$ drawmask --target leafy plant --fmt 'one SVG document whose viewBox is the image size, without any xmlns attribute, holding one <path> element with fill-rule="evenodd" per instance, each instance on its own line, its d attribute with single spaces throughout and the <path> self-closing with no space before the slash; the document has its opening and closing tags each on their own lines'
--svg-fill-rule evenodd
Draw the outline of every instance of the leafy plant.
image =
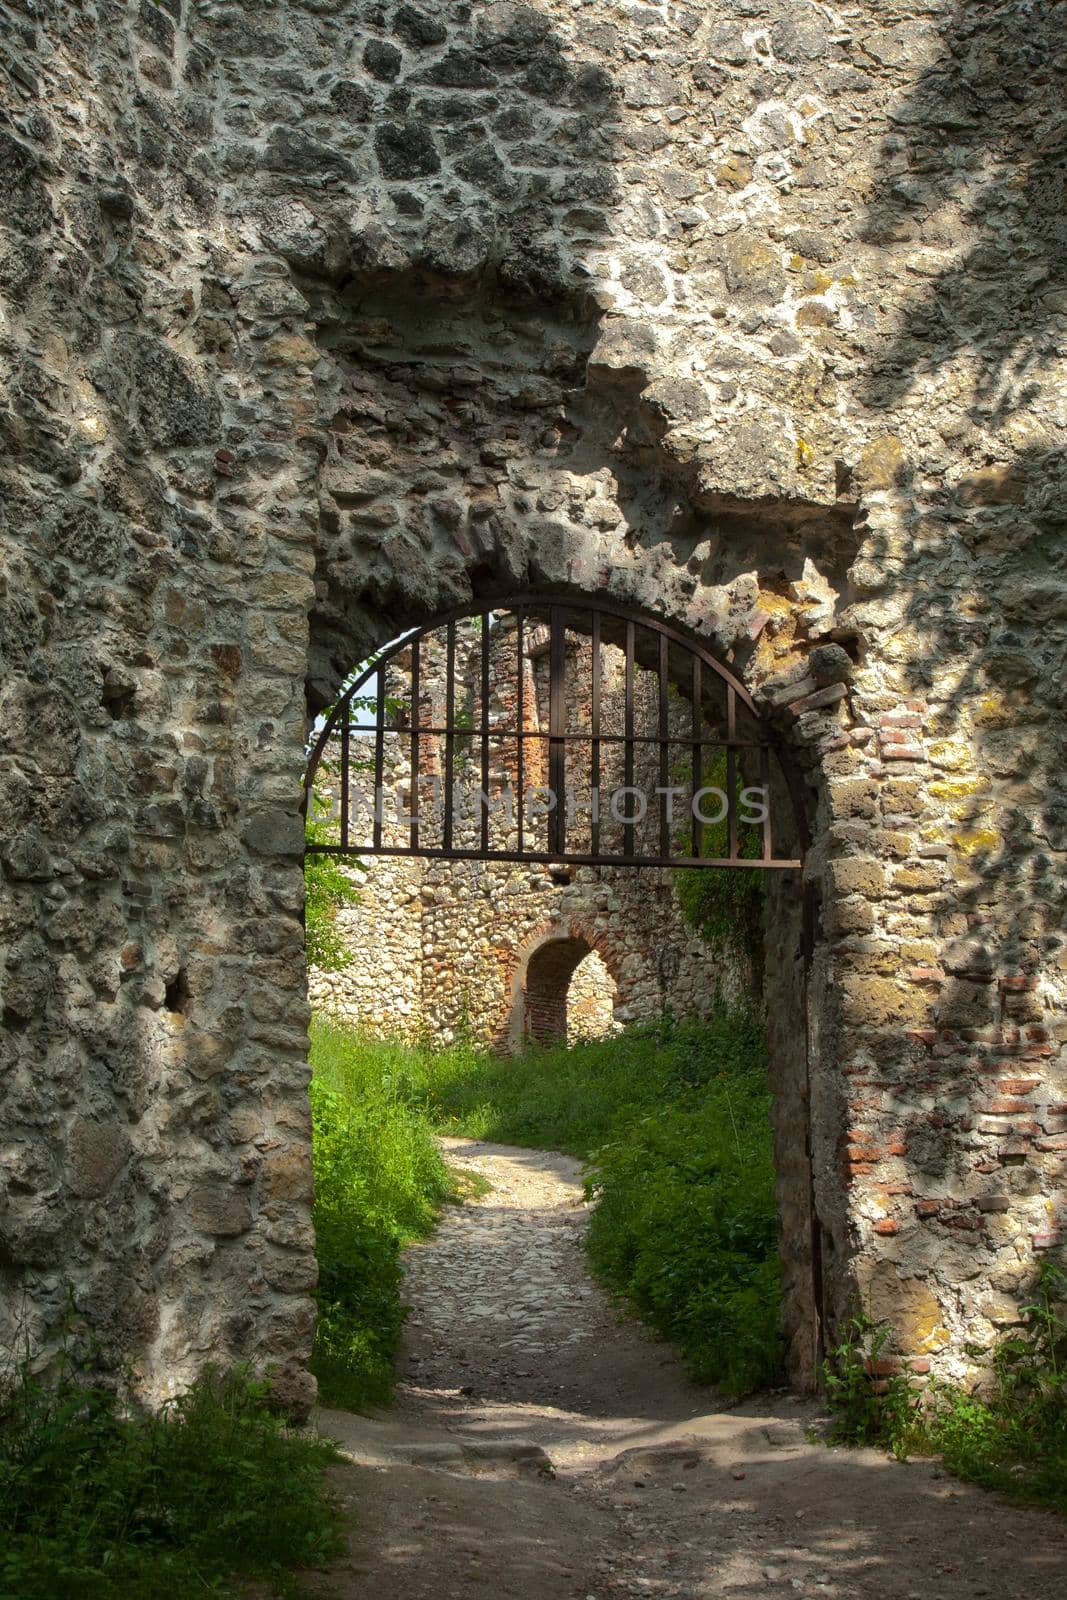
<svg viewBox="0 0 1067 1600">
<path fill-rule="evenodd" d="M 305 939 L 308 964 L 325 971 L 341 970 L 351 959 L 351 953 L 336 929 L 336 914 L 341 906 L 358 902 L 360 892 L 347 873 L 353 869 L 363 870 L 358 860 L 351 857 L 343 867 L 336 857 L 308 852 L 304 859 L 305 899 Z M 330 804 L 324 797 L 313 794 L 313 813 L 305 823 L 305 842 L 320 844 L 331 842 L 329 819 L 321 814 Z"/>
<path fill-rule="evenodd" d="M 316 1436 L 292 1431 L 269 1409 L 269 1384 L 253 1380 L 246 1371 L 209 1372 L 183 1396 L 168 1403 L 158 1415 L 122 1401 L 68 1359 L 54 1382 L 46 1383 L 28 1373 L 10 1374 L 0 1396 L 0 1600 L 150 1600 L 233 1595 L 233 1578 L 251 1576 L 269 1580 L 275 1593 L 297 1593 L 292 1568 L 320 1565 L 342 1549 L 338 1516 L 324 1488 L 324 1471 L 338 1455 L 333 1444 Z"/>
<path fill-rule="evenodd" d="M 887 1325 L 877 1323 L 859 1307 L 843 1324 L 841 1341 L 828 1353 L 821 1374 L 827 1397 L 835 1415 L 829 1436 L 832 1442 L 862 1445 L 886 1444 L 902 1455 L 915 1423 L 915 1401 L 907 1378 L 900 1372 L 883 1373 L 890 1364 L 883 1355 L 892 1332 Z"/>
<path fill-rule="evenodd" d="M 400 1300 L 400 1250 L 405 1243 L 430 1231 L 438 1206 L 452 1195 L 450 1179 L 426 1121 L 405 1102 L 402 1083 L 392 1078 L 365 1048 L 352 1047 L 353 1034 L 318 1019 L 312 1027 L 312 1102 L 315 1191 L 314 1219 L 320 1272 L 317 1293 L 319 1311 L 312 1364 L 325 1402 L 355 1409 L 390 1398 L 393 1357 L 405 1315 Z"/>
<path fill-rule="evenodd" d="M 674 875 L 675 893 L 686 921 L 709 943 L 724 945 L 752 959 L 758 969 L 762 967 L 763 913 L 765 890 L 763 874 L 755 869 L 718 870 L 713 868 L 678 868 Z M 729 826 L 727 818 L 702 826 L 701 855 L 713 859 L 729 855 Z M 758 859 L 762 854 L 762 833 L 759 826 L 738 821 L 737 850 L 742 859 Z M 725 750 L 705 770 L 703 785 L 728 792 L 728 765 Z M 739 797 L 741 785 L 739 777 L 734 784 Z"/>
<path fill-rule="evenodd" d="M 971 1388 L 945 1382 L 934 1383 L 921 1395 L 912 1390 L 905 1376 L 897 1373 L 879 1386 L 872 1383 L 870 1368 L 879 1361 L 888 1331 L 860 1315 L 851 1320 L 841 1343 L 828 1359 L 824 1374 L 828 1395 L 838 1414 L 830 1437 L 843 1442 L 874 1443 L 891 1448 L 897 1454 L 937 1454 L 960 1477 L 1020 1498 L 1067 1510 L 1067 1272 L 1061 1264 L 1047 1260 L 1039 1267 L 1032 1302 L 1022 1307 L 1024 1326 L 998 1343 L 985 1380 Z"/>
</svg>

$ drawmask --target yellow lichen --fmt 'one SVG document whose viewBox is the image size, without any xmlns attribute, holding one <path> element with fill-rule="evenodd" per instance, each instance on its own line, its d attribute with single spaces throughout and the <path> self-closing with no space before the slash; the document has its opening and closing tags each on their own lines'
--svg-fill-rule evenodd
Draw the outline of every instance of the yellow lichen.
<svg viewBox="0 0 1067 1600">
<path fill-rule="evenodd" d="M 959 831 L 952 836 L 953 845 L 958 852 L 967 855 L 996 850 L 1002 845 L 1002 836 L 990 829 L 976 829 L 968 831 Z"/>
</svg>

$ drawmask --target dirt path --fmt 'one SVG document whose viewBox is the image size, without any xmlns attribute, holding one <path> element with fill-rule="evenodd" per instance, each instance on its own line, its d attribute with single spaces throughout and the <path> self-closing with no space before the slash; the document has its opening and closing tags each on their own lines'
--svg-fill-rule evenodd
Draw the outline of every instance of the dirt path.
<svg viewBox="0 0 1067 1600">
<path fill-rule="evenodd" d="M 353 1512 L 352 1554 L 322 1581 L 322 1593 L 388 1600 L 611 1600 L 638 1595 L 660 1600 L 816 1596 L 837 1600 L 1063 1600 L 1067 1592 L 1067 1524 L 1051 1514 L 1019 1508 L 950 1479 L 931 1464 L 896 1464 L 878 1452 L 831 1450 L 806 1440 L 816 1410 L 785 1395 L 724 1410 L 710 1391 L 693 1388 L 668 1349 L 614 1310 L 587 1273 L 581 1243 L 586 1220 L 577 1164 L 562 1156 L 450 1139 L 448 1158 L 483 1175 L 493 1187 L 483 1198 L 448 1212 L 433 1238 L 407 1253 L 406 1296 L 412 1308 L 402 1359 L 398 1404 L 379 1420 L 323 1412 L 322 1428 L 340 1440 L 351 1462 L 338 1475 Z"/>
</svg>

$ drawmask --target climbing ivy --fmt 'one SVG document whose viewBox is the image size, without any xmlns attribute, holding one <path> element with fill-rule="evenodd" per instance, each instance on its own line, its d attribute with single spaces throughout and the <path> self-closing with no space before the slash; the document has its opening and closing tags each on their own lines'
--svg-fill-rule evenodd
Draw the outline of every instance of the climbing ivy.
<svg viewBox="0 0 1067 1600">
<path fill-rule="evenodd" d="M 727 946 L 759 963 L 762 957 L 764 880 L 762 872 L 746 869 L 682 868 L 675 872 L 675 892 L 685 919 L 707 942 Z M 711 858 L 729 855 L 728 821 L 703 825 L 702 854 Z M 760 827 L 738 822 L 738 853 L 745 859 L 756 859 L 763 853 Z M 704 771 L 703 785 L 727 791 L 727 758 L 724 750 Z"/>
<path fill-rule="evenodd" d="M 305 937 L 308 964 L 325 971 L 338 971 L 351 960 L 351 952 L 336 928 L 336 914 L 340 907 L 358 901 L 360 893 L 345 869 L 333 856 L 307 852 L 304 862 L 305 892 Z M 312 798 L 316 815 L 308 817 L 305 827 L 305 839 L 308 844 L 329 842 L 330 821 L 320 813 L 330 805 L 326 798 L 315 793 Z M 364 870 L 360 861 L 353 859 L 346 863 L 348 869 Z"/>
</svg>

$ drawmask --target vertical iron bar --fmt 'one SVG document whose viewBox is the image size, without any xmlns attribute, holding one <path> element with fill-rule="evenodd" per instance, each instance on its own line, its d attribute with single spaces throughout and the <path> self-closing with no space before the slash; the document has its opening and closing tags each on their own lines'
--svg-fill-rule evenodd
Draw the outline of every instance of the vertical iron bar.
<svg viewBox="0 0 1067 1600">
<path fill-rule="evenodd" d="M 734 742 L 736 738 L 736 703 L 735 690 L 731 685 L 727 688 L 727 735 L 728 739 L 727 756 L 728 834 L 728 857 L 732 861 L 738 858 L 738 828 L 736 787 L 737 781 L 736 750 Z"/>
<path fill-rule="evenodd" d="M 664 791 L 669 782 L 669 712 L 668 687 L 668 640 L 666 634 L 660 633 L 659 638 L 659 786 Z M 671 854 L 671 837 L 668 816 L 668 797 L 664 792 L 659 796 L 660 844 L 660 856 L 667 860 Z"/>
<path fill-rule="evenodd" d="M 489 712 L 490 672 L 489 668 L 490 638 L 490 616 L 488 610 L 482 616 L 481 641 L 482 656 L 481 669 L 481 688 L 482 706 L 481 729 L 481 786 L 483 798 L 481 802 L 481 847 L 484 853 L 489 847 L 489 787 L 490 781 Z"/>
<path fill-rule="evenodd" d="M 703 719 L 702 708 L 702 661 L 694 652 L 692 660 L 692 784 L 691 807 L 692 829 L 692 854 L 695 859 L 702 855 L 703 831 L 695 809 L 696 796 L 702 785 L 703 761 L 702 738 Z"/>
<path fill-rule="evenodd" d="M 625 711 L 624 734 L 624 786 L 632 791 L 634 785 L 634 664 L 635 630 L 633 621 L 627 620 L 625 631 Z M 624 824 L 624 855 L 632 857 L 635 853 L 635 836 L 633 820 Z M 626 815 L 631 815 L 630 806 L 633 794 L 627 796 Z"/>
<path fill-rule="evenodd" d="M 600 740 L 601 696 L 601 613 L 595 610 L 592 614 L 592 637 L 591 660 L 592 686 L 591 711 L 592 757 L 590 802 L 595 808 L 591 814 L 591 852 L 595 857 L 599 852 L 600 842 L 599 802 L 601 745 Z"/>
<path fill-rule="evenodd" d="M 524 849 L 524 810 L 525 794 L 524 771 L 525 730 L 524 627 L 525 613 L 520 607 L 516 613 L 517 623 L 517 724 L 516 733 L 517 753 L 516 796 L 517 852 L 521 857 Z"/>
<path fill-rule="evenodd" d="M 350 796 L 349 791 L 350 729 L 349 725 L 350 703 L 347 698 L 343 704 L 341 723 L 341 833 L 340 840 L 342 849 L 348 850 L 350 844 L 349 835 L 349 812 Z"/>
<path fill-rule="evenodd" d="M 420 673 L 420 638 L 416 636 L 413 646 L 411 690 L 412 696 L 412 722 L 410 762 L 411 770 L 410 799 L 409 845 L 412 852 L 419 848 L 419 789 L 420 769 L 419 746 L 419 724 L 421 711 L 420 698 L 421 692 Z"/>
<path fill-rule="evenodd" d="M 455 714 L 455 622 L 448 622 L 446 634 L 446 689 L 443 848 L 446 852 L 451 850 L 453 841 L 453 801 Z"/>
<path fill-rule="evenodd" d="M 736 784 L 737 779 L 736 752 L 734 746 L 730 745 L 727 749 L 727 762 L 728 840 L 727 855 L 731 861 L 738 859 L 738 826 Z"/>
<path fill-rule="evenodd" d="M 549 789 L 555 796 L 555 805 L 549 814 L 548 847 L 551 852 L 563 856 L 566 845 L 565 810 L 566 766 L 566 746 L 563 738 L 566 721 L 565 677 L 566 667 L 565 612 L 561 606 L 552 606 L 550 612 L 549 771 Z"/>
<path fill-rule="evenodd" d="M 768 862 L 774 857 L 773 829 L 771 811 L 770 763 L 768 747 L 764 745 L 760 750 L 760 779 L 764 792 L 764 803 L 766 807 L 766 816 L 762 825 L 763 841 L 763 859 Z"/>
<path fill-rule="evenodd" d="M 373 793 L 373 848 L 377 850 L 382 845 L 382 819 L 384 808 L 384 727 L 386 703 L 386 669 L 383 665 L 377 676 L 377 686 L 375 724 L 374 786 Z"/>
</svg>

